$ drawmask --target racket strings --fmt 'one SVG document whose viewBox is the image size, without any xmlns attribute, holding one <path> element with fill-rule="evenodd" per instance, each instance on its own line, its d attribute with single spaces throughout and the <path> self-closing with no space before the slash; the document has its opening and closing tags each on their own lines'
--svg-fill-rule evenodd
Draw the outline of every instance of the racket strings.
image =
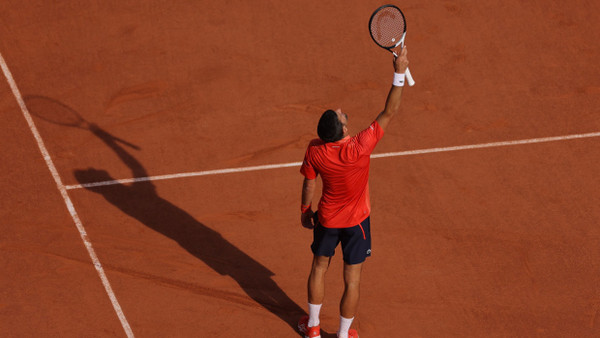
<svg viewBox="0 0 600 338">
<path fill-rule="evenodd" d="M 405 31 L 405 20 L 401 12 L 393 7 L 383 8 L 373 15 L 370 26 L 370 31 L 372 36 L 376 43 L 385 48 L 392 48 L 399 44 Z"/>
</svg>

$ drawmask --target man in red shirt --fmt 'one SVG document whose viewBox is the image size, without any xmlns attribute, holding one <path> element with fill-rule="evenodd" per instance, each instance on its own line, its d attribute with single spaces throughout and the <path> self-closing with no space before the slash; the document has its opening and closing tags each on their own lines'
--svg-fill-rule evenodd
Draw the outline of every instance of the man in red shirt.
<svg viewBox="0 0 600 338">
<path fill-rule="evenodd" d="M 348 116 L 340 110 L 326 110 L 320 118 L 317 131 L 320 138 L 310 142 L 300 171 L 305 177 L 302 190 L 301 225 L 314 231 L 314 238 L 311 248 L 314 255 L 311 272 L 308 281 L 308 293 L 309 315 L 302 318 L 298 324 L 300 332 L 307 338 L 320 338 L 319 312 L 324 298 L 325 275 L 338 243 L 342 244 L 345 289 L 340 304 L 340 327 L 337 333 L 339 338 L 358 337 L 356 330 L 350 329 L 358 304 L 362 264 L 371 253 L 370 218 L 370 208 L 368 181 L 370 160 L 370 155 L 393 117 L 399 111 L 405 72 L 408 65 L 407 51 L 405 47 L 398 57 L 394 57 L 394 81 L 388 95 L 384 109 L 370 126 L 353 137 L 349 137 L 347 128 Z M 317 211 L 313 213 L 311 206 L 318 174 L 322 176 L 323 188 Z"/>
</svg>

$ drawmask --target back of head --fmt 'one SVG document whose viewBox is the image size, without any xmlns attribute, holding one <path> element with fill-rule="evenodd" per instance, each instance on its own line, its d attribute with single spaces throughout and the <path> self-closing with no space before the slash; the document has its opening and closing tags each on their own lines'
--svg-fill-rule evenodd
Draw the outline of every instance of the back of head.
<svg viewBox="0 0 600 338">
<path fill-rule="evenodd" d="M 338 117 L 338 115 L 335 111 L 331 110 L 326 110 L 322 115 L 319 121 L 317 131 L 319 138 L 325 142 L 334 142 L 342 139 L 343 135 L 343 126 Z"/>
</svg>

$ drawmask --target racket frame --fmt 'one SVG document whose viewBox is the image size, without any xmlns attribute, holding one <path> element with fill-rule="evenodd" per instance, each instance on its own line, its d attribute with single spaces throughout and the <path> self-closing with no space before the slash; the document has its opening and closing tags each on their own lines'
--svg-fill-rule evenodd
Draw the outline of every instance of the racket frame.
<svg viewBox="0 0 600 338">
<path fill-rule="evenodd" d="M 388 4 L 380 7 L 375 10 L 371 16 L 369 22 L 369 29 L 370 35 L 373 41 L 380 47 L 389 51 L 396 57 L 399 55 L 392 50 L 400 45 L 404 49 L 404 43 L 406 35 L 406 19 L 403 12 L 395 5 Z M 378 12 L 385 8 L 389 7 L 393 8 L 399 12 L 402 17 L 404 21 L 404 30 L 401 38 L 395 45 L 390 47 L 381 45 L 374 37 L 371 28 L 372 22 Z M 415 82 L 412 76 L 408 67 L 406 68 L 405 75 L 409 86 L 414 86 Z"/>
</svg>

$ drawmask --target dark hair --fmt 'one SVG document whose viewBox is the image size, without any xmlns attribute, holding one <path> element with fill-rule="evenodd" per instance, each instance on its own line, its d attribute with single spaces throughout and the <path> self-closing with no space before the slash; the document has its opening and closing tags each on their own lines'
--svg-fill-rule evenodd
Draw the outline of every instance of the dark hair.
<svg viewBox="0 0 600 338">
<path fill-rule="evenodd" d="M 343 136 L 343 126 L 338 117 L 337 113 L 332 110 L 326 110 L 322 115 L 319 121 L 317 131 L 319 138 L 325 142 L 334 142 L 340 140 Z"/>
</svg>

